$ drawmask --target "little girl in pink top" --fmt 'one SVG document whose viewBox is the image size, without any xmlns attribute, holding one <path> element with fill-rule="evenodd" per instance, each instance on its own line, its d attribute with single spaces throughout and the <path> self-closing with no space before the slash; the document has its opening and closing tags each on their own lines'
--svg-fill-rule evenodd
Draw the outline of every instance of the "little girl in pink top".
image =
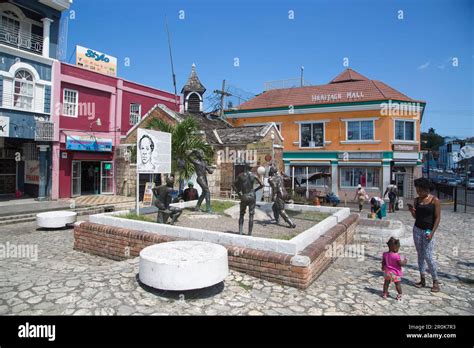
<svg viewBox="0 0 474 348">
<path fill-rule="evenodd" d="M 389 294 L 388 293 L 388 289 L 390 282 L 394 282 L 396 289 L 398 293 L 397 300 L 401 300 L 402 296 L 401 281 L 401 276 L 403 275 L 402 266 L 406 265 L 408 261 L 406 257 L 402 261 L 398 252 L 400 247 L 400 243 L 398 239 L 391 237 L 387 243 L 389 251 L 383 253 L 382 262 L 382 268 L 384 275 L 383 298 L 387 298 Z"/>
</svg>

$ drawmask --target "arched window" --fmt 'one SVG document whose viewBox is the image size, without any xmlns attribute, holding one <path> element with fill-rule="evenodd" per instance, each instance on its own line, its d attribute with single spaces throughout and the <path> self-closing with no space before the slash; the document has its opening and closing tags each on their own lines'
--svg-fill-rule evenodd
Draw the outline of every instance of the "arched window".
<svg viewBox="0 0 474 348">
<path fill-rule="evenodd" d="M 188 107 L 187 111 L 192 112 L 200 112 L 200 102 L 201 100 L 198 94 L 197 93 L 193 93 L 189 95 L 188 100 Z"/>
<path fill-rule="evenodd" d="M 34 79 L 32 74 L 28 71 L 24 69 L 20 69 L 15 73 L 14 84 L 14 107 L 26 110 L 33 110 L 34 86 Z"/>
</svg>

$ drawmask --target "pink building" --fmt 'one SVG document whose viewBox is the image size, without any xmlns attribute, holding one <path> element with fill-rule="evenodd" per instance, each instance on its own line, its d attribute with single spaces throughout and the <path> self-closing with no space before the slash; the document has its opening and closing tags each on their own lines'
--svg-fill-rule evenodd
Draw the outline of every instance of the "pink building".
<svg viewBox="0 0 474 348">
<path fill-rule="evenodd" d="M 52 199 L 73 197 L 88 194 L 115 194 L 115 170 L 114 155 L 116 147 L 120 144 L 120 136 L 126 134 L 155 104 L 164 104 L 170 109 L 178 111 L 181 99 L 178 95 L 177 104 L 174 94 L 121 79 L 90 71 L 80 67 L 59 62 L 54 63 L 53 106 L 54 135 L 52 169 Z"/>
</svg>

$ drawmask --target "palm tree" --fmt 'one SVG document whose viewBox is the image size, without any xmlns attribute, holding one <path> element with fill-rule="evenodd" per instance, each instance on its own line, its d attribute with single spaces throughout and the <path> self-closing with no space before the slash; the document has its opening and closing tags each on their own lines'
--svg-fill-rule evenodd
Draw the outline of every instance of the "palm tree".
<svg viewBox="0 0 474 348">
<path fill-rule="evenodd" d="M 186 151 L 199 149 L 203 151 L 206 159 L 211 164 L 214 153 L 214 150 L 198 132 L 199 130 L 197 121 L 193 117 L 189 117 L 174 125 L 159 119 L 153 119 L 146 128 L 158 130 L 164 132 L 171 133 L 172 143 L 172 173 L 179 173 L 180 189 L 182 180 L 189 180 L 194 173 L 194 167 L 190 161 Z"/>
</svg>

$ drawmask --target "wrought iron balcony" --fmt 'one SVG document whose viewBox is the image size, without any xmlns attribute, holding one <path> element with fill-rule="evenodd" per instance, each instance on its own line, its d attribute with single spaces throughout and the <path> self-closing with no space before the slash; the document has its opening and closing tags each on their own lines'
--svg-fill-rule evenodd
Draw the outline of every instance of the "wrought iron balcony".
<svg viewBox="0 0 474 348">
<path fill-rule="evenodd" d="M 0 25 L 0 43 L 20 49 L 38 54 L 42 54 L 43 44 L 43 36 L 31 33 L 22 32 L 16 28 L 10 26 Z"/>
<path fill-rule="evenodd" d="M 53 141 L 54 135 L 54 123 L 49 121 L 36 121 L 35 134 L 35 140 L 38 141 Z"/>
</svg>

